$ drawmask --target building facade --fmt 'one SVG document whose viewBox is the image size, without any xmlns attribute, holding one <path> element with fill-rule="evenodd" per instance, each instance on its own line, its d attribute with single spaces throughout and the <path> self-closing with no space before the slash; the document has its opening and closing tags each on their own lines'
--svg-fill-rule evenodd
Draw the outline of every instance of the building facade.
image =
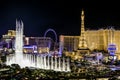
<svg viewBox="0 0 120 80">
<path fill-rule="evenodd" d="M 54 50 L 54 44 L 55 44 L 53 40 L 49 37 L 27 37 L 24 35 L 23 39 L 24 47 L 23 48 L 25 49 L 23 49 L 25 53 L 36 53 L 34 52 L 39 53 L 45 53 L 51 51 L 49 50 Z M 8 33 L 4 35 L 3 34 L 0 42 L 0 49 L 6 48 L 9 49 L 14 49 L 15 47 L 15 30 L 8 30 Z"/>
<path fill-rule="evenodd" d="M 47 52 L 48 54 L 49 51 L 54 49 L 54 41 L 49 37 L 25 37 L 24 45 L 28 46 L 29 44 L 30 48 L 28 47 L 24 50 L 29 50 L 34 49 L 34 45 L 35 47 L 36 45 L 38 53 L 46 53 Z M 33 48 L 31 48 L 32 46 Z M 36 49 L 35 48 L 35 50 L 36 50 Z"/>
<path fill-rule="evenodd" d="M 110 44 L 115 44 L 116 46 L 116 53 L 120 53 L 120 30 L 116 30 L 112 28 L 107 29 L 91 30 L 85 30 L 84 27 L 84 19 L 82 19 L 82 16 L 84 16 L 82 11 L 81 20 L 82 20 L 81 23 L 81 27 L 82 25 L 81 30 L 81 35 L 79 36 L 74 36 L 60 35 L 59 42 L 60 40 L 60 47 L 62 51 L 65 50 L 69 52 L 72 52 L 77 50 L 78 48 L 79 50 L 79 45 L 81 45 L 83 44 L 79 41 L 83 39 L 84 39 L 84 44 L 86 41 L 86 45 L 91 51 L 95 49 L 98 50 L 103 50 L 107 51 L 109 43 Z"/>
</svg>

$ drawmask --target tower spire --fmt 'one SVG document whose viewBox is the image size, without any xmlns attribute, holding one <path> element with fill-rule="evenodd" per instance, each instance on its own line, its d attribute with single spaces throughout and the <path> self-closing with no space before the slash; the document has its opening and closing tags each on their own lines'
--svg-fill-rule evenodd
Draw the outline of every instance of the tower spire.
<svg viewBox="0 0 120 80">
<path fill-rule="evenodd" d="M 79 42 L 79 49 L 86 49 L 87 48 L 87 44 L 85 38 L 85 32 L 84 19 L 85 15 L 84 14 L 84 10 L 82 8 L 81 17 L 81 30 Z"/>
<path fill-rule="evenodd" d="M 83 36 L 85 35 L 83 35 L 85 31 L 84 24 L 84 19 L 85 15 L 84 14 L 84 10 L 82 8 L 81 17 L 81 35 Z"/>
</svg>

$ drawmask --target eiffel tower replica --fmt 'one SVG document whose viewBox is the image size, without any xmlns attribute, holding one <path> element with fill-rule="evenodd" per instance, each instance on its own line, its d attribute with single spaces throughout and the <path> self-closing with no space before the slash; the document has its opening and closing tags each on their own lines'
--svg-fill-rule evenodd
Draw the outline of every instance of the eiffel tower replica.
<svg viewBox="0 0 120 80">
<path fill-rule="evenodd" d="M 85 37 L 86 37 L 85 33 L 84 20 L 85 15 L 84 14 L 84 10 L 82 8 L 81 17 L 81 34 L 79 40 L 78 50 L 77 51 L 79 55 L 84 55 L 89 54 L 89 50 L 90 51 L 87 45 L 87 43 Z"/>
</svg>

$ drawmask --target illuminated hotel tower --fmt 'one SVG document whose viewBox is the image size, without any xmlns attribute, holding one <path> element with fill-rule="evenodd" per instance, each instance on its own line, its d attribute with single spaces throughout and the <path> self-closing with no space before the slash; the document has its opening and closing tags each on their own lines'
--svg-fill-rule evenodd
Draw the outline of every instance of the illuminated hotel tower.
<svg viewBox="0 0 120 80">
<path fill-rule="evenodd" d="M 84 20 L 85 15 L 84 14 L 84 10 L 82 10 L 81 17 L 81 35 L 79 41 L 79 48 L 77 49 L 88 49 L 87 44 L 85 38 L 85 33 Z"/>
</svg>

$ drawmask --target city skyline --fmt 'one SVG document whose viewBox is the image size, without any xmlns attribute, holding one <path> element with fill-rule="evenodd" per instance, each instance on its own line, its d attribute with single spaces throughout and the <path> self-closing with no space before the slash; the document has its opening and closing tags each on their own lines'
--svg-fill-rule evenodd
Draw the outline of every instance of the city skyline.
<svg viewBox="0 0 120 80">
<path fill-rule="evenodd" d="M 78 35 L 80 34 L 81 20 L 80 16 L 81 14 L 81 10 L 84 9 L 85 13 L 85 29 L 95 29 L 106 28 L 109 26 L 113 26 L 116 28 L 114 29 L 119 29 L 120 23 L 119 6 L 117 6 L 117 2 L 109 3 L 104 3 L 101 1 L 86 1 L 88 0 L 78 2 L 78 1 L 75 2 L 71 1 L 67 2 L 63 1 L 52 1 L 40 2 L 36 0 L 37 1 L 28 1 L 30 2 L 24 1 L 16 1 L 12 0 L 14 1 L 3 1 L 5 2 L 1 3 L 0 8 L 1 13 L 0 14 L 1 19 L 0 24 L 1 29 L 0 32 L 0 36 L 3 36 L 1 35 L 6 34 L 8 29 L 14 29 L 15 31 L 15 23 L 16 19 L 21 20 L 23 21 L 24 25 L 24 34 L 27 36 L 43 36 L 46 30 L 50 28 L 54 29 L 58 35 L 58 36 L 62 34 L 65 35 Z M 49 34 L 48 35 L 49 37 Z"/>
</svg>

